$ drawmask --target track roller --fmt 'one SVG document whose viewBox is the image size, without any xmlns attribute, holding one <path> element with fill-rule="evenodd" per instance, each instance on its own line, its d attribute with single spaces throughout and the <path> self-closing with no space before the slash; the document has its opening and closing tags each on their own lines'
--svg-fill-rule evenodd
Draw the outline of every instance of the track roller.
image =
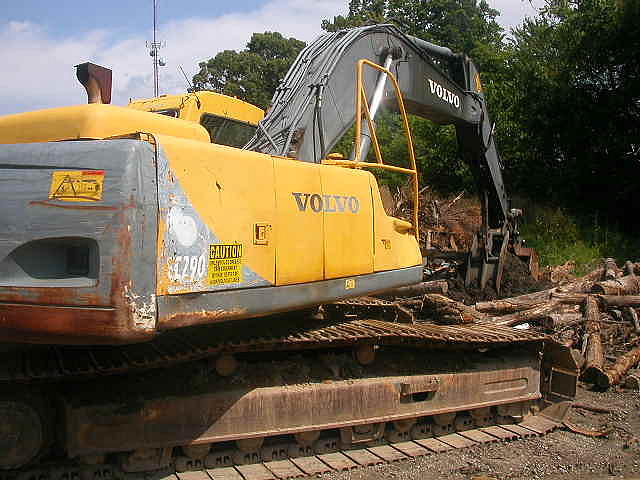
<svg viewBox="0 0 640 480">
<path fill-rule="evenodd" d="M 495 424 L 495 416 L 492 411 L 491 407 L 482 407 L 484 408 L 474 409 L 469 412 L 474 421 L 476 427 L 480 428 L 483 427 L 487 427 Z"/>
<path fill-rule="evenodd" d="M 12 393 L 5 395 L 0 393 L 0 470 L 5 470 L 23 467 L 34 461 L 45 453 L 50 443 L 52 434 L 50 425 L 51 413 L 44 402 L 34 394 L 28 393 Z"/>
<path fill-rule="evenodd" d="M 231 376 L 236 371 L 238 364 L 237 360 L 233 355 L 227 354 L 223 354 L 214 359 L 211 363 L 217 374 L 223 377 Z"/>
<path fill-rule="evenodd" d="M 456 416 L 454 423 L 454 430 L 457 432 L 469 430 L 475 428 L 475 423 L 473 417 L 467 413 L 461 413 Z"/>
<path fill-rule="evenodd" d="M 433 432 L 435 436 L 445 435 L 454 432 L 454 424 L 456 415 L 455 411 L 451 413 L 441 414 L 435 415 L 432 417 L 434 422 L 433 428 Z"/>
<path fill-rule="evenodd" d="M 238 465 L 243 465 L 261 462 L 261 456 L 260 451 L 264 443 L 264 438 L 260 437 L 255 438 L 249 438 L 237 440 L 235 442 L 238 449 L 233 455 L 233 462 Z"/>
<path fill-rule="evenodd" d="M 354 350 L 355 357 L 359 364 L 364 366 L 372 364 L 375 360 L 376 350 L 376 345 L 370 344 L 359 344 Z"/>
<path fill-rule="evenodd" d="M 411 428 L 410 433 L 411 439 L 416 440 L 430 438 L 434 436 L 433 429 L 434 424 L 429 420 L 421 419 Z"/>
<path fill-rule="evenodd" d="M 411 440 L 411 432 L 416 423 L 416 419 L 407 419 L 401 420 L 394 421 L 390 423 L 390 428 L 387 429 L 384 436 L 387 441 L 391 443 L 394 443 Z"/>
</svg>

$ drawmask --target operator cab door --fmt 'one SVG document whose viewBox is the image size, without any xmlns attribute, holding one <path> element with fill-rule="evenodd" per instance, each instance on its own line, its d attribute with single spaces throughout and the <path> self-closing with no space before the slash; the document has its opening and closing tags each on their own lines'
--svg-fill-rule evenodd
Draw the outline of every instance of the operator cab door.
<svg viewBox="0 0 640 480">
<path fill-rule="evenodd" d="M 365 171 L 325 165 L 321 165 L 321 181 L 323 189 L 324 247 L 324 278 L 329 279 L 372 273 L 374 268 L 373 237 L 373 213 L 370 180 L 371 174 Z"/>
<path fill-rule="evenodd" d="M 274 233 L 276 241 L 276 285 L 283 285 L 319 281 L 324 279 L 323 250 L 324 226 L 322 209 L 320 203 L 322 196 L 321 165 L 296 160 L 283 157 L 273 157 L 275 174 L 276 222 Z"/>
<path fill-rule="evenodd" d="M 373 214 L 370 183 L 370 173 L 278 157 L 274 157 L 277 218 L 274 235 L 276 239 L 276 285 L 283 285 L 309 282 L 373 273 Z"/>
</svg>

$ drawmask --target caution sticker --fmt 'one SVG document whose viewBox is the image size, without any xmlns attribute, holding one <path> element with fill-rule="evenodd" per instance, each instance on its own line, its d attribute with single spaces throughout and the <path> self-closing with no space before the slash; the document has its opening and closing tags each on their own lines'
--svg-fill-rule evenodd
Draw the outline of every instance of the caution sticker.
<svg viewBox="0 0 640 480">
<path fill-rule="evenodd" d="M 84 171 L 53 171 L 49 195 L 49 199 L 77 202 L 86 201 L 100 201 L 102 198 L 104 179 L 104 170 L 88 170 Z"/>
<path fill-rule="evenodd" d="M 209 245 L 208 280 L 208 285 L 216 285 L 242 282 L 242 252 L 243 248 L 241 244 L 214 244 Z"/>
</svg>

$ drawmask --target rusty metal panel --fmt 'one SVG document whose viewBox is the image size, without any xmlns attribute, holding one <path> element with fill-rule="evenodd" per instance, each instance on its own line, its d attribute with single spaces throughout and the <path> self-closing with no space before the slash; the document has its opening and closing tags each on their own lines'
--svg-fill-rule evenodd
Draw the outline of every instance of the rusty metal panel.
<svg viewBox="0 0 640 480">
<path fill-rule="evenodd" d="M 358 464 L 353 461 L 340 452 L 331 453 L 318 455 L 317 454 L 317 458 L 326 464 L 333 469 L 337 471 L 345 470 L 349 470 L 358 467 Z"/>
<path fill-rule="evenodd" d="M 438 453 L 449 451 L 455 448 L 434 438 L 430 438 L 428 439 L 418 439 L 413 441 L 423 447 L 433 452 Z"/>
<path fill-rule="evenodd" d="M 519 426 L 526 428 L 535 432 L 539 434 L 545 434 L 554 429 L 558 427 L 558 423 L 548 419 L 539 415 L 529 417 L 519 424 Z"/>
<path fill-rule="evenodd" d="M 430 453 L 427 449 L 423 447 L 412 441 L 405 442 L 394 443 L 392 446 L 401 452 L 408 457 L 417 457 L 429 455 Z"/>
<path fill-rule="evenodd" d="M 490 443 L 498 441 L 496 438 L 481 431 L 476 429 L 472 430 L 464 431 L 457 433 L 461 436 L 469 439 L 477 443 Z"/>
<path fill-rule="evenodd" d="M 476 445 L 474 441 L 455 433 L 438 437 L 438 440 L 448 444 L 455 448 L 464 448 Z"/>
<path fill-rule="evenodd" d="M 299 478 L 307 475 L 303 472 L 294 464 L 289 460 L 280 460 L 278 461 L 265 462 L 264 466 L 274 474 L 277 478 L 282 479 Z"/>
<path fill-rule="evenodd" d="M 342 453 L 355 462 L 362 466 L 369 466 L 384 463 L 382 459 L 370 452 L 366 449 L 360 449 L 356 450 L 347 450 Z"/>
<path fill-rule="evenodd" d="M 301 458 L 292 458 L 291 461 L 293 463 L 304 472 L 309 476 L 321 474 L 333 471 L 332 469 L 315 457 L 303 457 Z"/>
<path fill-rule="evenodd" d="M 207 472 L 212 480 L 244 480 L 241 474 L 233 467 L 224 467 L 222 468 L 208 469 Z"/>
<path fill-rule="evenodd" d="M 155 177 L 155 150 L 149 143 L 135 140 L 109 140 L 16 145 L 4 145 L 0 153 L 0 199 L 3 206 L 0 212 L 0 224 L 6 225 L 0 240 L 0 314 L 4 320 L 0 332 L 0 341 L 70 344 L 116 343 L 143 339 L 154 334 L 156 321 L 155 272 L 157 222 L 157 193 Z M 101 195 L 84 197 L 73 190 L 73 198 L 51 196 L 54 172 L 69 171 L 69 182 L 83 182 L 82 174 L 101 172 Z M 80 320 L 75 316 L 77 312 L 68 306 L 82 307 Z"/>
<path fill-rule="evenodd" d="M 537 399 L 539 379 L 535 356 L 523 353 L 520 358 L 513 356 L 507 369 L 502 361 L 486 360 L 477 365 L 473 371 L 432 375 L 422 375 L 314 383 L 282 387 L 278 386 L 219 391 L 186 397 L 164 397 L 146 400 L 136 409 L 123 410 L 120 404 L 67 406 L 67 449 L 72 456 L 157 446 L 217 442 L 260 436 L 279 435 L 307 430 L 311 427 L 325 429 L 383 422 Z M 402 384 L 425 385 L 437 381 L 440 387 L 432 396 L 415 398 L 402 395 Z"/>
<path fill-rule="evenodd" d="M 276 480 L 276 477 L 265 467 L 261 464 L 254 464 L 252 465 L 240 465 L 235 467 L 242 475 L 246 480 Z"/>
<path fill-rule="evenodd" d="M 503 440 L 511 440 L 518 437 L 518 435 L 510 431 L 504 429 L 498 426 L 492 426 L 486 427 L 480 429 L 480 430 L 497 438 Z"/>
<path fill-rule="evenodd" d="M 335 301 L 343 298 L 363 295 L 377 291 L 418 282 L 422 276 L 422 266 L 350 277 L 354 282 L 353 288 L 347 285 L 345 279 L 336 279 L 273 287 L 247 288 L 200 293 L 196 295 L 162 295 L 158 297 L 159 328 L 165 330 L 191 325 L 249 318 L 272 313 L 312 306 Z"/>
<path fill-rule="evenodd" d="M 180 472 L 175 474 L 179 480 L 211 480 L 208 474 L 204 471 L 188 471 L 186 472 Z"/>
<path fill-rule="evenodd" d="M 388 445 L 379 445 L 381 446 L 369 447 L 367 450 L 388 462 L 393 462 L 408 458 L 402 452 Z"/>
<path fill-rule="evenodd" d="M 500 427 L 504 429 L 508 430 L 524 438 L 534 436 L 538 435 L 534 432 L 528 429 L 521 427 L 518 425 L 501 425 Z"/>
</svg>

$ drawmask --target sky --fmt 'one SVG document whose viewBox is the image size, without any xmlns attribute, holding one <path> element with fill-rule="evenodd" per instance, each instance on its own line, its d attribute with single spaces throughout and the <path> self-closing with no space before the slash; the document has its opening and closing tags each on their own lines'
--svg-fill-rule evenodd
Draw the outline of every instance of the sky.
<svg viewBox="0 0 640 480">
<path fill-rule="evenodd" d="M 0 115 L 83 103 L 87 100 L 83 88 L 75 78 L 74 65 L 88 61 L 111 68 L 113 72 L 112 104 L 126 105 L 130 98 L 147 98 L 153 95 L 152 61 L 145 43 L 153 36 L 153 0 L 112 0 L 108 2 L 79 0 L 0 0 Z M 224 49 L 243 50 L 253 32 L 277 31 L 288 37 L 293 37 L 309 42 L 321 33 L 320 20 L 346 13 L 349 0 L 191 0 L 187 2 L 174 0 L 158 0 L 158 38 L 165 43 L 159 54 L 167 62 L 160 72 L 160 92 L 171 94 L 185 92 L 186 81 L 179 70 L 180 65 L 190 79 L 198 69 L 198 62 L 207 60 Z M 507 30 L 521 22 L 525 15 L 532 16 L 543 0 L 488 0 L 491 6 L 502 12 L 497 21 Z"/>
</svg>

